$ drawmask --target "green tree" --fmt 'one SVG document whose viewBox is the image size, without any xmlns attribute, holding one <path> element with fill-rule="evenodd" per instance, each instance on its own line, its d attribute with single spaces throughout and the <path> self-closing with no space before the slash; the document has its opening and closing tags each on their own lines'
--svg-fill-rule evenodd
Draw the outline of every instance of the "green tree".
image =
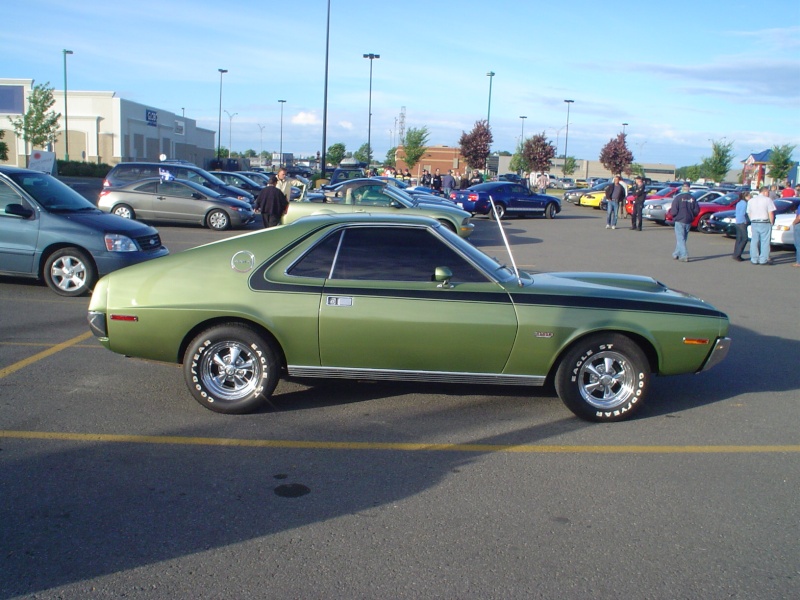
<svg viewBox="0 0 800 600">
<path fill-rule="evenodd" d="M 629 168 L 630 173 L 635 176 L 645 177 L 646 175 L 644 167 L 638 163 L 632 163 Z"/>
<path fill-rule="evenodd" d="M 535 172 L 542 172 L 549 171 L 552 166 L 552 160 L 555 156 L 556 151 L 551 142 L 547 139 L 546 134 L 543 132 L 527 139 L 523 147 L 523 155 L 526 162 L 529 166 L 530 171 Z"/>
<path fill-rule="evenodd" d="M 28 143 L 33 148 L 43 149 L 48 145 L 54 143 L 58 136 L 58 121 L 61 115 L 50 110 L 54 104 L 53 89 L 48 83 L 33 86 L 28 97 L 28 108 L 24 115 L 15 119 L 9 119 L 17 136 L 22 138 L 26 144 L 26 153 Z"/>
<path fill-rule="evenodd" d="M 395 169 L 396 165 L 396 152 L 397 148 L 392 146 L 387 152 L 384 164 Z"/>
<path fill-rule="evenodd" d="M 365 142 L 357 151 L 353 153 L 353 157 L 360 162 L 365 163 L 369 165 L 372 164 L 372 148 Z"/>
<path fill-rule="evenodd" d="M 2 141 L 5 134 L 4 130 L 0 129 L 0 160 L 4 161 L 8 161 L 8 147 L 6 143 Z"/>
<path fill-rule="evenodd" d="M 523 154 L 523 142 L 520 142 L 517 146 L 516 150 L 511 159 L 509 166 L 510 170 L 518 173 L 525 172 L 530 170 L 528 163 Z"/>
<path fill-rule="evenodd" d="M 244 152 L 244 157 L 251 158 L 256 157 L 257 155 L 256 151 L 252 149 L 249 149 Z"/>
<path fill-rule="evenodd" d="M 469 167 L 473 169 L 485 169 L 486 163 L 493 138 L 488 121 L 484 120 L 476 121 L 473 130 L 469 133 L 463 132 L 459 142 L 461 155 L 464 157 Z"/>
<path fill-rule="evenodd" d="M 702 159 L 700 167 L 702 173 L 702 177 L 713 180 L 715 182 L 719 183 L 725 180 L 727 174 L 731 167 L 734 158 L 733 147 L 733 142 L 729 142 L 725 143 L 717 141 L 712 141 L 712 156 Z"/>
<path fill-rule="evenodd" d="M 427 127 L 424 126 L 419 128 L 410 128 L 406 131 L 404 148 L 405 158 L 405 162 L 410 171 L 416 165 L 423 156 L 427 150 L 427 145 L 429 134 Z"/>
<path fill-rule="evenodd" d="M 573 156 L 564 157 L 564 161 L 562 171 L 565 176 L 569 176 L 573 175 L 576 171 L 578 166 L 577 161 Z"/>
<path fill-rule="evenodd" d="M 616 138 L 612 138 L 601 151 L 599 158 L 601 164 L 614 175 L 620 175 L 629 171 L 629 167 L 634 159 L 632 152 L 628 149 L 626 141 L 626 134 L 620 133 Z"/>
<path fill-rule="evenodd" d="M 337 165 L 345 158 L 346 154 L 346 148 L 345 144 L 341 143 L 335 143 L 328 147 L 326 155 L 326 161 L 333 165 Z"/>
<path fill-rule="evenodd" d="M 796 147 L 796 145 L 777 145 L 773 147 L 770 157 L 768 176 L 774 180 L 782 182 L 786 180 L 790 170 L 794 165 L 792 158 L 793 151 Z"/>
</svg>

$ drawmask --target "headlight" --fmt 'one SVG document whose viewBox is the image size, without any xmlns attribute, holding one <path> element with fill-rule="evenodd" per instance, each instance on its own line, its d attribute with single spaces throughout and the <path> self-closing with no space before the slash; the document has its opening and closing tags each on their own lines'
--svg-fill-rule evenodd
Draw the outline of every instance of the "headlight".
<svg viewBox="0 0 800 600">
<path fill-rule="evenodd" d="M 786 225 L 777 225 L 772 228 L 776 231 L 787 231 L 791 230 L 791 227 Z"/>
<path fill-rule="evenodd" d="M 650 207 L 652 208 L 650 209 L 655 210 L 661 210 L 662 208 L 662 206 L 660 205 L 654 205 Z"/>
<path fill-rule="evenodd" d="M 137 252 L 139 249 L 131 238 L 118 234 L 106 234 L 104 237 L 106 249 L 112 252 Z"/>
</svg>

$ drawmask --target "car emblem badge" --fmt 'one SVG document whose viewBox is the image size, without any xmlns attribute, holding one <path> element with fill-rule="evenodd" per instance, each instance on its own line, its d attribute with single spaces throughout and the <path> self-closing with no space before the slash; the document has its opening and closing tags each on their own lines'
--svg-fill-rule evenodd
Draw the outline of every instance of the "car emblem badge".
<svg viewBox="0 0 800 600">
<path fill-rule="evenodd" d="M 555 335 L 551 332 L 548 332 L 538 331 L 534 334 L 536 338 L 551 338 Z"/>
<path fill-rule="evenodd" d="M 231 267 L 235 272 L 246 273 L 252 271 L 255 264 L 255 257 L 250 251 L 239 251 L 231 258 Z"/>
</svg>

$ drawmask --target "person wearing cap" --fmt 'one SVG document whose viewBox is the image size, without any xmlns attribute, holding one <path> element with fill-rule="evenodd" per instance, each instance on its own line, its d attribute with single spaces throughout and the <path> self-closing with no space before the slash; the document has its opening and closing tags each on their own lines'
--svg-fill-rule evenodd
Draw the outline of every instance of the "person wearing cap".
<svg viewBox="0 0 800 600">
<path fill-rule="evenodd" d="M 751 198 L 747 206 L 747 214 L 750 220 L 751 235 L 750 248 L 751 264 L 768 265 L 772 264 L 770 257 L 770 247 L 771 233 L 776 207 L 770 195 L 770 190 L 769 186 L 762 186 L 759 194 Z"/>
<path fill-rule="evenodd" d="M 642 231 L 642 213 L 643 207 L 646 197 L 646 190 L 642 176 L 636 176 L 634 186 L 632 190 L 633 198 L 630 230 L 635 230 Z"/>
<path fill-rule="evenodd" d="M 668 213 L 673 218 L 676 238 L 676 247 L 672 254 L 673 258 L 682 262 L 689 262 L 688 253 L 686 244 L 693 220 L 699 213 L 699 206 L 695 198 L 690 194 L 690 184 L 686 181 L 682 186 L 681 192 L 675 196 Z"/>
</svg>

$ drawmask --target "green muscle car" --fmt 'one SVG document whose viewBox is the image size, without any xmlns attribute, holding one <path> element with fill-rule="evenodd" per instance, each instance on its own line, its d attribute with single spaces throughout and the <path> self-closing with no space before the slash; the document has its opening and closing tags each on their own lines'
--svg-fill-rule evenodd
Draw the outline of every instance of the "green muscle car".
<svg viewBox="0 0 800 600">
<path fill-rule="evenodd" d="M 269 398 L 282 376 L 539 386 L 551 380 L 565 405 L 582 419 L 611 422 L 632 416 L 645 400 L 652 373 L 664 375 L 704 371 L 723 359 L 729 347 L 727 316 L 708 304 L 647 277 L 598 273 L 519 274 L 493 260 L 434 219 L 404 215 L 318 215 L 284 226 L 248 233 L 107 274 L 95 287 L 88 313 L 90 328 L 107 349 L 130 356 L 182 364 L 186 383 L 198 403 L 223 414 L 255 411 Z"/>
<path fill-rule="evenodd" d="M 367 213 L 375 215 L 395 214 L 409 211 L 413 214 L 434 218 L 452 231 L 465 238 L 471 236 L 474 226 L 470 221 L 471 214 L 458 208 L 454 203 L 444 200 L 427 201 L 414 199 L 401 190 L 389 185 L 385 181 L 372 179 L 360 179 L 337 186 L 336 191 L 329 191 L 324 194 L 315 194 L 310 196 L 311 200 L 291 202 L 282 223 L 287 224 L 310 215 Z"/>
</svg>

